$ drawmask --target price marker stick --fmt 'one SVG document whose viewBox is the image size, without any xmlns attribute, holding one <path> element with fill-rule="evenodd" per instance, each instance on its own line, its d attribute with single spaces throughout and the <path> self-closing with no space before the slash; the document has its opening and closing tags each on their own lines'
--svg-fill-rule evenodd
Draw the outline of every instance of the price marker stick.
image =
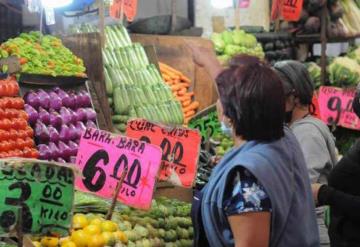
<svg viewBox="0 0 360 247">
<path fill-rule="evenodd" d="M 128 172 L 128 168 L 126 167 L 122 173 L 121 177 L 117 184 L 116 188 L 114 192 L 114 194 L 110 208 L 106 217 L 107 220 L 111 220 L 113 212 L 115 208 L 117 201 L 117 199 L 124 181 L 126 176 Z"/>
<path fill-rule="evenodd" d="M 24 236 L 22 228 L 23 228 L 23 217 L 22 212 L 23 214 L 22 207 L 19 207 L 18 212 L 18 221 L 16 227 L 18 241 L 17 244 L 18 242 L 18 247 L 23 247 L 23 240 Z"/>
</svg>

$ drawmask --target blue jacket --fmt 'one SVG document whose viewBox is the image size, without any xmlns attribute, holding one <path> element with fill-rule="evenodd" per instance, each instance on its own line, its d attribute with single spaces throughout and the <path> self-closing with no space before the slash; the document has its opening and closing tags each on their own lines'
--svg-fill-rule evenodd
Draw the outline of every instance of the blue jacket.
<svg viewBox="0 0 360 247">
<path fill-rule="evenodd" d="M 259 181 L 264 187 L 271 200 L 272 211 L 271 220 L 271 226 L 270 247 L 315 247 L 319 246 L 319 238 L 314 205 L 309 179 L 303 155 L 299 145 L 294 136 L 288 129 L 285 129 L 285 136 L 278 141 L 267 143 L 262 143 L 254 141 L 248 142 L 241 147 L 233 150 L 224 157 L 220 164 L 214 169 L 208 184 L 202 191 L 201 210 L 198 215 L 203 226 L 200 230 L 204 232 L 210 246 L 219 247 L 226 246 L 234 246 L 233 236 L 226 216 L 223 209 L 224 193 L 229 177 L 234 170 L 241 166 L 249 170 Z"/>
</svg>

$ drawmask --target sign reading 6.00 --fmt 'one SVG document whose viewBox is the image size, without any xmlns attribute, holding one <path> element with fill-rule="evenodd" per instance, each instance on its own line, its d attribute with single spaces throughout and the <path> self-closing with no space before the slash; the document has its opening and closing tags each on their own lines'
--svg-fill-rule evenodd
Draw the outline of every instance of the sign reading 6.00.
<svg viewBox="0 0 360 247">
<path fill-rule="evenodd" d="M 48 162 L 19 159 L 6 159 L 0 161 L 0 233 L 6 233 L 17 223 L 20 216 L 23 223 L 21 228 L 25 233 L 42 234 L 46 234 L 51 233 L 59 235 L 66 235 L 71 225 L 71 220 L 74 191 L 74 174 L 71 168 Z"/>
<path fill-rule="evenodd" d="M 160 146 L 162 150 L 162 158 L 161 165 L 160 180 L 170 182 L 176 185 L 188 188 L 192 187 L 196 174 L 201 141 L 201 137 L 198 131 L 185 128 L 171 128 L 156 124 L 143 119 L 136 119 L 128 122 L 127 131 L 127 136 L 139 139 L 142 141 Z"/>
<path fill-rule="evenodd" d="M 151 202 L 156 178 L 160 166 L 161 154 L 160 148 L 141 141 L 121 136 L 113 136 L 108 132 L 89 128 L 84 133 L 81 139 L 76 162 L 82 172 L 82 178 L 77 178 L 76 185 L 80 190 L 92 192 L 105 198 L 112 198 L 116 186 L 122 175 L 123 171 L 127 171 L 124 181 L 119 193 L 118 199 L 125 204 L 134 207 L 142 209 L 147 209 L 151 206 Z"/>
</svg>

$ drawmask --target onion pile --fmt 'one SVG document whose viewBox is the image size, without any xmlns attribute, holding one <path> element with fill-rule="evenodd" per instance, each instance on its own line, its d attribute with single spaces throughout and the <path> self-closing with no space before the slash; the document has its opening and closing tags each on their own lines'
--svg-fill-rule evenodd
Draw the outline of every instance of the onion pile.
<svg viewBox="0 0 360 247">
<path fill-rule="evenodd" d="M 27 92 L 24 97 L 25 103 L 25 110 L 29 116 L 29 122 L 35 132 L 35 138 L 40 155 L 39 159 L 48 160 L 52 160 L 65 163 L 70 162 L 74 163 L 77 155 L 79 141 L 83 131 L 88 127 L 97 128 L 96 123 L 96 113 L 92 108 L 90 95 L 84 89 L 78 92 L 70 91 L 67 92 L 57 87 L 52 90 L 48 91 L 42 89 Z"/>
</svg>

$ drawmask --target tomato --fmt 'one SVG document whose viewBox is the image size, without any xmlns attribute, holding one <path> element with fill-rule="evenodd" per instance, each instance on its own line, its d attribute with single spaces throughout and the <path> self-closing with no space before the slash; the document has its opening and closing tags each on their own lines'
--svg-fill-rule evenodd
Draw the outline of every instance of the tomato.
<svg viewBox="0 0 360 247">
<path fill-rule="evenodd" d="M 10 145 L 8 141 L 4 141 L 0 142 L 0 151 L 4 151 L 7 152 L 10 150 Z"/>
<path fill-rule="evenodd" d="M 31 149 L 31 154 L 30 158 L 35 158 L 35 159 L 39 157 L 39 153 L 38 150 L 37 150 L 34 148 Z"/>
<path fill-rule="evenodd" d="M 8 150 L 8 157 L 16 157 L 16 152 L 14 150 L 10 150 L 9 152 Z"/>
<path fill-rule="evenodd" d="M 4 140 L 6 140 L 6 131 L 1 129 L 0 130 L 0 142 Z"/>
<path fill-rule="evenodd" d="M 9 157 L 7 152 L 0 152 L 0 158 L 5 158 Z"/>
<path fill-rule="evenodd" d="M 26 128 L 28 125 L 27 120 L 21 118 L 17 118 L 18 124 L 19 129 L 23 129 L 22 130 L 26 129 Z"/>
<path fill-rule="evenodd" d="M 13 140 L 17 140 L 15 139 L 19 138 L 18 130 L 17 132 L 15 129 L 11 129 L 8 131 L 9 135 L 9 139 Z"/>
<path fill-rule="evenodd" d="M 1 107 L 0 109 L 0 119 L 4 118 L 5 116 L 5 112 Z"/>
<path fill-rule="evenodd" d="M 9 140 L 8 142 L 9 150 L 13 150 L 16 149 L 17 145 L 17 143 L 13 140 Z"/>
<path fill-rule="evenodd" d="M 6 118 L 2 120 L 3 128 L 1 129 L 8 130 L 11 128 L 12 124 L 12 122 L 8 119 Z"/>
<path fill-rule="evenodd" d="M 23 150 L 23 156 L 26 158 L 31 158 L 31 155 L 32 149 L 28 147 L 25 147 Z"/>
<path fill-rule="evenodd" d="M 23 157 L 24 155 L 22 151 L 18 149 L 14 150 L 13 151 L 13 157 Z"/>
<path fill-rule="evenodd" d="M 32 138 L 34 136 L 34 132 L 32 128 L 28 126 L 25 130 L 26 134 L 26 136 Z"/>
<path fill-rule="evenodd" d="M 18 113 L 17 117 L 22 119 L 26 119 L 24 120 L 28 121 L 29 117 L 27 113 L 23 110 L 19 110 L 21 111 L 18 111 Z"/>
<path fill-rule="evenodd" d="M 25 104 L 23 99 L 18 97 L 19 98 L 13 98 L 11 103 L 13 108 L 17 109 L 21 110 L 19 109 L 23 109 Z"/>
<path fill-rule="evenodd" d="M 25 139 L 25 147 L 34 147 L 35 144 L 33 139 L 28 137 Z"/>
<path fill-rule="evenodd" d="M 24 139 L 17 138 L 19 139 L 16 140 L 17 148 L 22 150 L 23 149 L 26 147 L 26 144 Z"/>
</svg>

